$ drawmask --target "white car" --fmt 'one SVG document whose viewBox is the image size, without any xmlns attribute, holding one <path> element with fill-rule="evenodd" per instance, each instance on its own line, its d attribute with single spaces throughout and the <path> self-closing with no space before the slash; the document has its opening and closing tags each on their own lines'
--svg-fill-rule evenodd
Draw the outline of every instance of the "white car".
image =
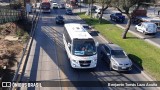
<svg viewBox="0 0 160 90">
<path fill-rule="evenodd" d="M 53 4 L 52 2 L 52 8 L 54 9 L 58 9 L 58 4 L 54 2 Z"/>
<path fill-rule="evenodd" d="M 145 34 L 156 34 L 157 32 L 157 25 L 155 23 L 149 22 L 143 22 L 135 26 L 135 30 L 136 30 Z"/>
<path fill-rule="evenodd" d="M 103 8 L 98 8 L 94 11 L 96 11 L 96 13 L 100 14 L 102 9 Z"/>
</svg>

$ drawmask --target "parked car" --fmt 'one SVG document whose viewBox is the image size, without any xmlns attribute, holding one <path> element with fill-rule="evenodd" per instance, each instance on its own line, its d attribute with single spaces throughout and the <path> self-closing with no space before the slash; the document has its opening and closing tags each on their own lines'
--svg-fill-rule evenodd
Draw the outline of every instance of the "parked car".
<svg viewBox="0 0 160 90">
<path fill-rule="evenodd" d="M 91 10 L 92 13 L 96 13 L 96 11 L 94 11 L 98 8 L 95 6 L 91 6 L 93 7 L 89 7 L 88 9 L 89 13 Z"/>
<path fill-rule="evenodd" d="M 58 8 L 63 9 L 65 9 L 65 4 L 60 4 L 58 7 Z"/>
<path fill-rule="evenodd" d="M 96 13 L 100 14 L 102 10 L 102 8 L 98 8 L 94 11 L 96 11 Z"/>
<path fill-rule="evenodd" d="M 52 2 L 52 8 L 54 9 L 58 9 L 58 5 L 55 1 L 53 4 Z"/>
<path fill-rule="evenodd" d="M 135 26 L 135 28 L 136 30 L 145 34 L 156 34 L 157 32 L 157 25 L 155 23 L 149 22 L 143 22 Z"/>
<path fill-rule="evenodd" d="M 72 15 L 73 13 L 71 9 L 69 8 L 66 9 L 66 14 L 68 15 Z"/>
<path fill-rule="evenodd" d="M 88 32 L 91 33 L 91 27 L 87 24 L 82 24 L 83 28 Z"/>
<path fill-rule="evenodd" d="M 96 6 L 92 6 L 91 9 L 95 11 L 97 8 Z"/>
<path fill-rule="evenodd" d="M 63 16 L 59 15 L 55 18 L 56 24 L 64 24 L 64 20 Z"/>
<path fill-rule="evenodd" d="M 87 12 L 97 13 L 96 12 L 94 9 L 88 8 Z"/>
<path fill-rule="evenodd" d="M 108 62 L 110 69 L 110 70 L 123 71 L 128 71 L 132 69 L 132 61 L 130 60 L 125 52 L 126 51 L 123 51 L 121 47 L 115 44 L 106 44 L 102 46 L 101 49 L 100 55 L 102 60 L 104 60 Z"/>
<path fill-rule="evenodd" d="M 120 13 L 115 13 L 110 15 L 110 19 L 117 22 L 124 22 L 125 18 L 125 16 Z"/>
<path fill-rule="evenodd" d="M 35 8 L 40 9 L 41 3 L 40 4 L 39 2 L 35 4 Z"/>
</svg>

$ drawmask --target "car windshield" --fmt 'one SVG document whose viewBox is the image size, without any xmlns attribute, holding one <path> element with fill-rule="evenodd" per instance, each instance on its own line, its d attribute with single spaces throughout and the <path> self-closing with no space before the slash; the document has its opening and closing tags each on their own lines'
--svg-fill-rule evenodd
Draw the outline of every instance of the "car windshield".
<svg viewBox="0 0 160 90">
<path fill-rule="evenodd" d="M 52 5 L 57 6 L 59 5 L 55 3 Z"/>
<path fill-rule="evenodd" d="M 73 53 L 72 51 L 73 55 L 80 56 L 91 56 L 96 54 L 96 47 L 93 39 L 88 40 L 86 39 L 78 39 L 77 41 L 77 39 L 73 41 Z"/>
<path fill-rule="evenodd" d="M 64 6 L 64 4 L 61 4 L 61 6 Z"/>
<path fill-rule="evenodd" d="M 61 16 L 58 16 L 59 19 L 65 19 Z"/>
<path fill-rule="evenodd" d="M 122 51 L 124 50 L 112 50 L 111 53 L 115 58 L 125 58 L 126 56 L 124 52 Z"/>
<path fill-rule="evenodd" d="M 66 11 L 73 11 L 70 9 L 66 9 Z"/>
<path fill-rule="evenodd" d="M 150 24 L 149 23 L 148 28 L 156 28 L 156 25 L 154 24 Z"/>
<path fill-rule="evenodd" d="M 88 30 L 89 28 L 89 26 L 85 25 L 83 25 L 84 28 Z"/>
</svg>

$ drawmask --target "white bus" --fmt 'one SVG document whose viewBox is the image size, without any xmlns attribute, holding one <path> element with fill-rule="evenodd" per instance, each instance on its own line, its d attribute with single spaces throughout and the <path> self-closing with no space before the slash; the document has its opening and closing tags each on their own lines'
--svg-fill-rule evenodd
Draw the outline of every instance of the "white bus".
<svg viewBox="0 0 160 90">
<path fill-rule="evenodd" d="M 95 68 L 97 64 L 97 51 L 98 41 L 96 44 L 92 36 L 85 30 L 81 24 L 75 23 L 67 23 L 69 24 L 65 24 L 64 27 L 63 40 L 67 54 L 69 59 L 70 59 L 70 63 L 72 68 Z"/>
</svg>

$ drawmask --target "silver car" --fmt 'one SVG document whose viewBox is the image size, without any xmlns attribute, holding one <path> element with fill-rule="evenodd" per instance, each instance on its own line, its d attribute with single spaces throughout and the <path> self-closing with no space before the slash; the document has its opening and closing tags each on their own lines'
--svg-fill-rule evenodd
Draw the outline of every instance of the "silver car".
<svg viewBox="0 0 160 90">
<path fill-rule="evenodd" d="M 108 62 L 109 64 L 110 70 L 123 71 L 128 71 L 132 69 L 132 61 L 128 58 L 127 54 L 123 51 L 121 47 L 115 44 L 106 44 L 102 46 L 101 49 L 100 55 L 102 60 L 104 60 Z"/>
</svg>

